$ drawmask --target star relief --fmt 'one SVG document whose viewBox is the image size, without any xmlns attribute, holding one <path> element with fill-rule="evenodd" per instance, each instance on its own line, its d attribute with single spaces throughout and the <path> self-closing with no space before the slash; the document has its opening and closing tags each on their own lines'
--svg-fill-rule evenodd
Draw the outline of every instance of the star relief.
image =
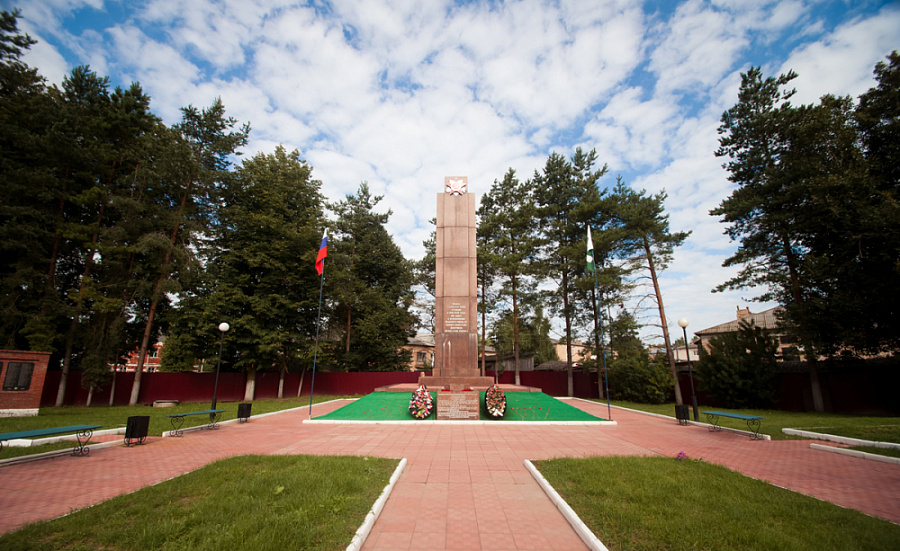
<svg viewBox="0 0 900 551">
<path fill-rule="evenodd" d="M 467 183 L 465 179 L 450 178 L 445 191 L 453 195 L 461 195 L 467 192 Z"/>
</svg>

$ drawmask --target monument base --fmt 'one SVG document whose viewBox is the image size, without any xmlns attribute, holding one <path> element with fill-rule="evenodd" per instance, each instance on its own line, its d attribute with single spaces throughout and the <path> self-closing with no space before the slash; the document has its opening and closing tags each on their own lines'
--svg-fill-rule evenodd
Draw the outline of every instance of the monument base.
<svg viewBox="0 0 900 551">
<path fill-rule="evenodd" d="M 451 390 L 462 390 L 468 388 L 480 390 L 493 386 L 495 378 L 478 376 L 462 377 L 421 376 L 420 376 L 418 384 L 424 385 L 431 390 L 437 390 L 447 388 Z"/>
</svg>

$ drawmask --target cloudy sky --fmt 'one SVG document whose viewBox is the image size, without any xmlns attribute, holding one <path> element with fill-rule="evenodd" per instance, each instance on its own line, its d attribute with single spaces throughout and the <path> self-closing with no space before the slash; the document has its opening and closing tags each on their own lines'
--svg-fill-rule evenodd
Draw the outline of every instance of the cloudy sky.
<svg viewBox="0 0 900 551">
<path fill-rule="evenodd" d="M 480 194 L 512 167 L 523 180 L 542 167 L 550 151 L 570 156 L 576 147 L 594 149 L 611 170 L 600 185 L 612 187 L 618 174 L 635 189 L 666 190 L 672 230 L 694 232 L 660 279 L 670 327 L 680 335 L 677 318 L 688 317 L 692 331 L 734 319 L 736 306 L 750 306 L 755 313 L 772 305 L 748 303 L 754 292 L 712 294 L 710 289 L 733 275 L 720 264 L 735 248 L 723 234 L 724 225 L 707 213 L 732 190 L 715 152 L 720 114 L 735 103 L 741 72 L 759 65 L 768 77 L 794 69 L 798 103 L 812 103 L 825 93 L 857 96 L 873 85 L 873 66 L 900 45 L 900 4 L 870 0 L 659 0 L 547 0 L 541 1 L 363 0 L 298 2 L 287 0 L 0 0 L 3 9 L 22 8 L 20 27 L 38 41 L 25 60 L 56 84 L 75 66 L 86 64 L 118 86 L 138 81 L 152 98 L 152 109 L 169 124 L 179 121 L 182 105 L 204 107 L 220 96 L 230 115 L 253 126 L 247 153 L 270 152 L 279 144 L 300 150 L 331 200 L 354 192 L 364 180 L 393 212 L 388 228 L 408 258 L 420 258 L 444 175 L 467 175 L 471 192 Z M 661 334 L 657 328 L 647 328 L 645 337 Z"/>
</svg>

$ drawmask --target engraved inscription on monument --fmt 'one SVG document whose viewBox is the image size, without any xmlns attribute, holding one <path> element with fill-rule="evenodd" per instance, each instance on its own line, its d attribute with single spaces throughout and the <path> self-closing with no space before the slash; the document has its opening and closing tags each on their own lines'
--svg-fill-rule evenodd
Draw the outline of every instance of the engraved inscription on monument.
<svg viewBox="0 0 900 551">
<path fill-rule="evenodd" d="M 461 392 L 441 392 L 437 393 L 437 420 L 478 420 L 480 417 L 479 393 L 472 391 L 463 391 Z"/>
<path fill-rule="evenodd" d="M 467 307 L 465 303 L 453 301 L 448 304 L 444 320 L 444 333 L 467 333 L 469 330 L 469 321 Z"/>
</svg>

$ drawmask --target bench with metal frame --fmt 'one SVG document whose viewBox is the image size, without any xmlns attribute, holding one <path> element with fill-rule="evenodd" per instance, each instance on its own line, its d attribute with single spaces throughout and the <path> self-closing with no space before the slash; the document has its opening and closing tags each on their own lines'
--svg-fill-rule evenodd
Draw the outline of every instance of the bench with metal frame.
<svg viewBox="0 0 900 551">
<path fill-rule="evenodd" d="M 215 409 L 201 411 L 181 413 L 166 415 L 171 421 L 173 429 L 170 434 L 173 436 L 182 436 L 184 431 L 180 430 L 184 423 L 186 416 L 199 415 L 209 415 L 209 424 L 203 428 L 211 430 L 219 428 L 219 422 L 221 418 L 221 414 L 226 410 Z"/>
<path fill-rule="evenodd" d="M 0 449 L 2 451 L 3 441 L 19 439 L 37 438 L 47 436 L 71 433 L 75 433 L 79 445 L 73 449 L 72 455 L 79 456 L 89 455 L 89 449 L 87 446 L 94 430 L 103 427 L 100 425 L 75 425 L 70 426 L 40 429 L 12 432 L 4 433 L 0 433 Z"/>
<path fill-rule="evenodd" d="M 764 438 L 758 433 L 761 425 L 762 416 L 748 415 L 737 413 L 714 411 L 699 412 L 707 416 L 710 431 L 721 431 L 722 427 L 719 424 L 719 417 L 726 417 L 746 421 L 750 433 L 750 439 L 757 440 Z"/>
</svg>

